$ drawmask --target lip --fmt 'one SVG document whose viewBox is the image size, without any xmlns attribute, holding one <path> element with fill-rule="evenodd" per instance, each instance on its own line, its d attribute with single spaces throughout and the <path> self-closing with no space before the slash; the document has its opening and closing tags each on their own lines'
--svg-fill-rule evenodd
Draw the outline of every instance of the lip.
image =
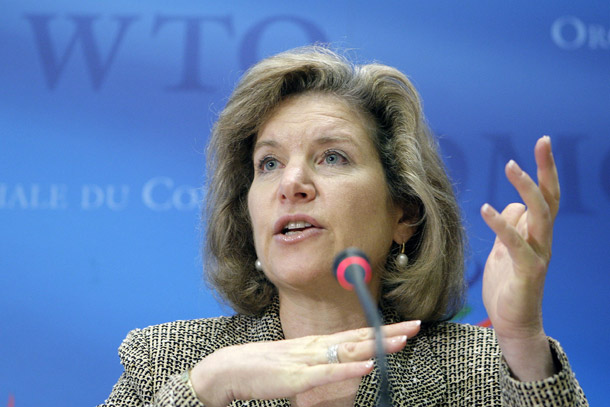
<svg viewBox="0 0 610 407">
<path fill-rule="evenodd" d="M 273 229 L 273 233 L 275 236 L 279 235 L 285 237 L 281 232 L 286 224 L 290 222 L 296 222 L 301 221 L 306 222 L 312 225 L 316 229 L 323 229 L 319 222 L 314 218 L 308 215 L 302 214 L 294 214 L 290 215 L 284 215 L 279 218 L 274 224 Z M 308 229 L 304 231 L 305 233 L 311 229 Z"/>
<path fill-rule="evenodd" d="M 295 234 L 290 235 L 278 234 L 273 235 L 273 240 L 281 245 L 285 245 L 296 244 L 319 235 L 322 233 L 323 229 L 312 227 Z"/>
</svg>

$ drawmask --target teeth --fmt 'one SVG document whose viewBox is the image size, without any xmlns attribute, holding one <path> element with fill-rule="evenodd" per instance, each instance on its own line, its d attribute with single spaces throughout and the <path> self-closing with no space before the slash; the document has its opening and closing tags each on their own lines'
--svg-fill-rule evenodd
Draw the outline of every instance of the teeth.
<svg viewBox="0 0 610 407">
<path fill-rule="evenodd" d="M 301 229 L 313 226 L 309 223 L 304 221 L 291 221 L 286 225 L 284 229 L 290 230 L 295 229 Z"/>
</svg>

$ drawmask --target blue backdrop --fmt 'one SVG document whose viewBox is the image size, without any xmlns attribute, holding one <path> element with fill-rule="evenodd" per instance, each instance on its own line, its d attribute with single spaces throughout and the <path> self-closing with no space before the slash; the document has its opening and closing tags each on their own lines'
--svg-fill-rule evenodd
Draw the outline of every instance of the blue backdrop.
<svg viewBox="0 0 610 407">
<path fill-rule="evenodd" d="M 0 23 L 0 403 L 11 407 L 93 405 L 104 401 L 122 370 L 115 350 L 130 329 L 173 320 L 230 314 L 232 310 L 220 307 L 202 283 L 200 251 L 202 229 L 199 220 L 205 158 L 203 153 L 211 126 L 240 74 L 255 61 L 284 49 L 319 41 L 332 43 L 363 61 L 376 60 L 396 67 L 409 75 L 421 93 L 430 125 L 440 137 L 445 158 L 455 180 L 470 239 L 468 274 L 471 290 L 463 321 L 477 323 L 487 318 L 480 299 L 480 271 L 494 238 L 477 214 L 485 200 L 500 208 L 517 197 L 502 174 L 505 162 L 514 157 L 529 172 L 534 171 L 533 146 L 539 135 L 551 134 L 559 169 L 563 193 L 544 305 L 546 331 L 561 341 L 593 406 L 605 404 L 610 358 L 605 350 L 608 336 L 608 229 L 610 225 L 610 4 L 606 1 L 431 1 L 309 1 L 305 4 L 285 1 L 225 2 L 194 0 L 133 2 L 56 0 L 51 4 L 32 0 L 3 1 Z"/>
</svg>

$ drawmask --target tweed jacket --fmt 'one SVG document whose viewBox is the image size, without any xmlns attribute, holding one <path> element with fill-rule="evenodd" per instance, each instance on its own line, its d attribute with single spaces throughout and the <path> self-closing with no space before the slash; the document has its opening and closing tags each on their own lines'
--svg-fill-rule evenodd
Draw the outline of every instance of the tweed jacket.
<svg viewBox="0 0 610 407">
<path fill-rule="evenodd" d="M 512 378 L 503 359 L 492 329 L 453 323 L 441 323 L 423 327 L 418 335 L 409 339 L 406 348 L 398 353 L 388 355 L 389 376 L 393 406 L 587 406 L 587 401 L 572 372 L 565 354 L 557 342 L 549 339 L 560 372 L 549 378 L 534 382 L 521 382 Z M 283 336 L 279 315 L 279 307 L 276 302 L 259 317 L 239 315 L 215 318 L 172 322 L 131 331 L 119 348 L 119 354 L 125 369 L 105 403 L 98 407 L 154 406 L 161 407 L 203 406 L 180 375 L 206 356 L 223 347 L 251 342 L 282 340 Z M 355 406 L 374 406 L 377 393 L 377 368 L 362 379 L 355 400 Z M 291 406 L 287 399 L 267 400 L 233 401 L 230 406 Z M 385 324 L 400 321 L 396 314 L 383 311 Z"/>
</svg>

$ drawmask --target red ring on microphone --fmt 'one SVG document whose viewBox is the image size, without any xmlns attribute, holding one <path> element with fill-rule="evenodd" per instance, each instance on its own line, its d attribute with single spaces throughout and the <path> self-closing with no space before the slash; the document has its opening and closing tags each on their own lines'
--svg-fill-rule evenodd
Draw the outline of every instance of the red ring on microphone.
<svg viewBox="0 0 610 407">
<path fill-rule="evenodd" d="M 346 269 L 350 266 L 354 264 L 358 265 L 364 269 L 365 273 L 364 279 L 365 283 L 369 283 L 372 278 L 372 271 L 370 265 L 364 258 L 357 256 L 351 256 L 342 260 L 337 267 L 337 279 L 341 286 L 348 290 L 353 290 L 353 285 L 346 280 L 345 275 Z"/>
</svg>

